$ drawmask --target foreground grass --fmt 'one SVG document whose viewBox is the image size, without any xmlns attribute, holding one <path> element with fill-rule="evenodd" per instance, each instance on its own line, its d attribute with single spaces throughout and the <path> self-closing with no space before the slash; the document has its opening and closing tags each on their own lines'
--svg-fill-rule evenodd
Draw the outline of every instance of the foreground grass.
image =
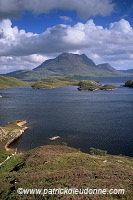
<svg viewBox="0 0 133 200">
<path fill-rule="evenodd" d="M 11 77 L 1 76 L 0 74 L 0 89 L 8 88 L 13 87 L 17 87 L 29 85 L 31 84 L 28 82 L 22 81 L 18 79 Z"/>
<path fill-rule="evenodd" d="M 0 163 L 2 163 L 7 157 L 11 155 L 12 152 L 10 151 L 6 151 L 3 146 L 4 145 L 0 144 Z"/>
<path fill-rule="evenodd" d="M 0 199 L 11 199 L 15 200 L 28 199 L 38 200 L 49 199 L 57 199 L 67 200 L 74 199 L 93 199 L 98 200 L 102 199 L 106 200 L 125 199 L 132 199 L 131 195 L 132 193 L 132 179 L 133 163 L 133 159 L 129 157 L 108 155 L 102 156 L 96 156 L 84 153 L 72 148 L 66 146 L 56 145 L 58 146 L 47 145 L 49 146 L 44 146 L 31 150 L 24 154 L 15 156 L 8 160 L 5 164 L 1 166 L 0 171 L 0 181 L 1 179 L 0 188 Z M 80 189 L 91 188 L 111 189 L 112 188 L 120 189 L 125 189 L 125 194 L 121 195 L 95 195 L 82 195 L 84 194 L 76 195 L 44 195 L 44 196 L 35 194 L 33 195 L 23 195 L 25 194 L 18 195 L 16 191 L 19 188 L 38 188 L 42 189 L 63 188 L 76 188 Z"/>
</svg>

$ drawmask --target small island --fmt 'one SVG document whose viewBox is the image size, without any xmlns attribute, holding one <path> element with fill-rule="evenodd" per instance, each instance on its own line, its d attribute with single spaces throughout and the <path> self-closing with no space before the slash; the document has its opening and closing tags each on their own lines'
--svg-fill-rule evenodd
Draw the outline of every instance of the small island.
<svg viewBox="0 0 133 200">
<path fill-rule="evenodd" d="M 105 85 L 100 88 L 102 90 L 115 90 L 117 88 L 113 85 Z"/>
<path fill-rule="evenodd" d="M 49 78 L 47 79 L 42 79 L 38 81 L 35 82 L 31 87 L 34 89 L 48 89 L 60 87 L 71 86 L 78 85 L 78 82 L 80 81 L 69 78 Z"/>
<path fill-rule="evenodd" d="M 32 86 L 33 89 L 48 89 L 60 87 L 71 86 L 78 86 L 77 90 L 78 89 L 80 91 L 88 91 L 105 90 L 112 90 L 116 89 L 116 87 L 112 85 L 103 85 L 105 86 L 100 85 L 100 83 L 96 81 L 90 80 L 77 80 L 69 78 L 52 78 L 50 79 L 42 79 L 38 81 L 35 82 Z"/>
<path fill-rule="evenodd" d="M 79 91 L 95 91 L 100 89 L 99 83 L 95 81 L 89 80 L 81 80 L 78 84 L 79 87 L 78 88 Z"/>
<path fill-rule="evenodd" d="M 99 82 L 87 80 L 82 80 L 84 81 L 80 81 L 78 85 L 79 86 L 78 89 L 80 91 L 89 91 L 104 90 L 112 90 L 116 89 L 116 87 L 112 85 L 105 85 L 103 86 L 99 84 Z"/>
<path fill-rule="evenodd" d="M 133 87 L 133 80 L 129 80 L 125 83 L 124 87 Z"/>
</svg>

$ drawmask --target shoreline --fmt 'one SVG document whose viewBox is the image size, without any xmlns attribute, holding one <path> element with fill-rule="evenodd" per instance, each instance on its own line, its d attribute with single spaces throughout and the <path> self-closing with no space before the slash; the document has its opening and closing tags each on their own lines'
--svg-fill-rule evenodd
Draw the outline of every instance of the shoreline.
<svg viewBox="0 0 133 200">
<path fill-rule="evenodd" d="M 12 143 L 12 142 L 20 137 L 24 132 L 24 131 L 28 129 L 28 127 L 27 126 L 23 126 L 29 122 L 25 120 L 24 121 L 20 120 L 15 120 L 17 121 L 14 121 L 11 123 L 3 127 L 0 127 L 0 140 L 3 144 L 4 149 L 7 151 L 14 150 L 7 147 Z"/>
</svg>

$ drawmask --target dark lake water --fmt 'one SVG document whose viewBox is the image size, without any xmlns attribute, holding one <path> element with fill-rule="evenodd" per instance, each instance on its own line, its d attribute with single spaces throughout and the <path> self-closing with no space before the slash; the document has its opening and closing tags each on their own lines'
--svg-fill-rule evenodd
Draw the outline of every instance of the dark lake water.
<svg viewBox="0 0 133 200">
<path fill-rule="evenodd" d="M 22 136 L 10 146 L 17 149 L 22 151 L 34 148 L 38 146 L 50 144 L 62 144 L 62 142 L 66 142 L 70 146 L 78 148 L 87 153 L 89 147 L 99 148 L 107 151 L 111 154 L 121 154 L 129 156 L 133 156 L 133 150 L 132 146 L 133 142 L 133 88 L 121 87 L 126 81 L 133 78 L 129 77 L 116 77 L 114 78 L 99 78 L 95 79 L 104 84 L 112 84 L 118 87 L 118 90 L 108 91 L 78 91 L 76 86 L 42 90 L 34 90 L 29 86 L 18 88 L 13 88 L 2 90 L 0 90 L 0 94 L 4 97 L 0 99 L 0 126 L 3 126 L 12 121 L 17 119 L 30 121 L 27 125 L 30 127 Z M 58 135 L 62 138 L 56 141 L 51 141 L 47 138 Z"/>
</svg>

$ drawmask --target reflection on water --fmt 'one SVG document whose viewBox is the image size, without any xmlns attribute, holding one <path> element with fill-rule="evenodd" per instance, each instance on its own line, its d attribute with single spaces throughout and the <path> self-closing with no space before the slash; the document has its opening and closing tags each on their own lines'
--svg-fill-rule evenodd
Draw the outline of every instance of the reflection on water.
<svg viewBox="0 0 133 200">
<path fill-rule="evenodd" d="M 105 149 L 111 154 L 122 154 L 132 156 L 133 126 L 132 120 L 133 114 L 133 89 L 121 87 L 127 80 L 132 79 L 131 77 L 118 78 L 97 78 L 96 80 L 100 81 L 104 84 L 113 84 L 117 86 L 118 90 L 108 91 L 101 91 L 87 92 L 85 91 L 79 92 L 76 86 L 51 89 L 49 90 L 35 90 L 28 86 L 20 88 L 13 88 L 4 90 L 0 90 L 0 94 L 5 98 L 0 98 L 0 124 L 2 126 L 16 119 L 25 120 L 29 121 L 28 125 L 31 129 L 26 130 L 22 136 L 12 144 L 12 147 L 16 147 L 21 151 L 34 148 L 38 146 L 52 144 L 64 144 L 64 142 L 73 147 L 80 148 L 82 151 L 87 152 L 89 147 Z M 58 135 L 62 138 L 55 141 L 50 141 L 49 138 Z"/>
</svg>

